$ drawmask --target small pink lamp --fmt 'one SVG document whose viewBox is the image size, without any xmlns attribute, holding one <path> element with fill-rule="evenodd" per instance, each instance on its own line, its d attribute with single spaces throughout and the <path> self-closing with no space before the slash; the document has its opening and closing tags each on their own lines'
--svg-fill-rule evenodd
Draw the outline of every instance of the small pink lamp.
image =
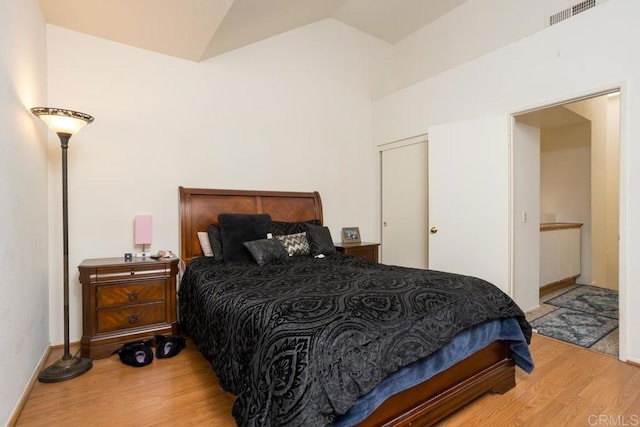
<svg viewBox="0 0 640 427">
<path fill-rule="evenodd" d="M 142 245 L 143 247 L 142 253 L 136 255 L 140 257 L 145 257 L 149 254 L 146 253 L 146 245 L 151 244 L 152 240 L 152 215 L 137 215 L 134 219 L 134 241 L 136 245 Z"/>
</svg>

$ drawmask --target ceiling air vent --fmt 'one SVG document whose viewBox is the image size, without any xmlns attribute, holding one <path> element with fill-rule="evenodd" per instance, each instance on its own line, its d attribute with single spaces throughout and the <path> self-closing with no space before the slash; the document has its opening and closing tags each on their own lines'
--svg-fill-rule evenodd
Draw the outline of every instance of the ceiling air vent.
<svg viewBox="0 0 640 427">
<path fill-rule="evenodd" d="M 595 6 L 596 4 L 596 0 L 586 0 L 559 12 L 549 17 L 549 25 L 553 25 L 558 23 L 571 17 L 587 10 Z"/>
</svg>

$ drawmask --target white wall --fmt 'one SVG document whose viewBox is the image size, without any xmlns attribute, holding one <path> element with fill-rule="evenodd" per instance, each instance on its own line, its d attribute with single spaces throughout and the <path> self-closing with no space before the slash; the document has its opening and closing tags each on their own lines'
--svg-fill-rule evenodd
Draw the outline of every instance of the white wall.
<svg viewBox="0 0 640 427">
<path fill-rule="evenodd" d="M 621 110 L 621 165 L 620 280 L 621 312 L 621 356 L 627 354 L 630 360 L 640 362 L 640 331 L 629 329 L 626 342 L 626 324 L 640 323 L 640 313 L 627 308 L 640 305 L 640 264 L 629 261 L 640 259 L 640 228 L 630 221 L 640 216 L 640 169 L 629 166 L 640 164 L 640 148 L 635 144 L 630 144 L 634 135 L 640 134 L 640 122 L 630 119 L 640 113 L 640 90 L 638 84 L 640 73 L 640 55 L 634 43 L 640 38 L 640 30 L 635 19 L 640 15 L 640 3 L 635 0 L 611 0 L 595 8 L 474 60 L 380 99 L 374 103 L 374 145 L 426 133 L 431 125 L 506 112 L 519 112 L 602 90 L 622 85 Z"/>
<path fill-rule="evenodd" d="M 513 124 L 513 136 L 512 153 L 513 163 L 519 166 L 513 170 L 513 215 L 512 246 L 513 250 L 512 297 L 525 313 L 539 307 L 540 255 L 540 213 L 539 202 L 541 193 L 540 150 L 541 140 L 540 136 L 541 132 L 539 127 L 520 122 L 516 119 Z"/>
<path fill-rule="evenodd" d="M 607 171 L 606 178 L 606 186 L 605 203 L 607 207 L 605 214 L 606 253 L 607 261 L 606 267 L 607 273 L 607 286 L 613 289 L 618 289 L 619 279 L 619 255 L 618 238 L 620 225 L 619 224 L 619 208 L 620 196 L 619 192 L 620 170 L 619 166 L 620 160 L 620 99 L 618 95 L 607 99 L 607 132 L 606 167 Z"/>
<path fill-rule="evenodd" d="M 540 156 L 540 211 L 541 215 L 550 214 L 555 215 L 555 222 L 567 222 L 582 223 L 581 236 L 581 275 L 576 282 L 583 284 L 592 284 L 592 206 L 591 153 L 592 149 L 591 136 L 591 122 L 585 122 L 580 124 L 548 128 L 543 128 L 541 133 Z"/>
<path fill-rule="evenodd" d="M 525 1 L 503 0 L 472 0 L 464 3 L 452 11 L 395 44 L 394 54 L 395 58 L 395 89 L 404 88 L 454 67 L 466 63 L 492 51 L 530 35 L 548 26 L 550 16 L 579 2 L 579 0 L 547 0 Z M 599 5 L 607 0 L 599 0 Z"/>
<path fill-rule="evenodd" d="M 132 226 L 135 214 L 153 214 L 153 250 L 164 248 L 179 251 L 178 186 L 267 190 L 319 191 L 323 201 L 325 221 L 338 241 L 341 226 L 359 226 L 364 240 L 372 240 L 377 232 L 377 211 L 375 171 L 376 157 L 372 146 L 372 96 L 391 63 L 391 46 L 330 18 L 199 63 L 195 63 L 111 42 L 48 25 L 49 104 L 79 110 L 95 116 L 95 121 L 71 139 L 69 151 L 69 194 L 71 298 L 71 340 L 81 338 L 81 293 L 76 266 L 85 258 L 120 256 L 134 249 Z M 52 148 L 51 195 L 51 338 L 54 343 L 61 342 L 61 265 L 59 149 Z"/>
<path fill-rule="evenodd" d="M 616 247 L 618 243 L 619 164 L 619 97 L 602 96 L 567 105 L 567 108 L 591 120 L 591 189 L 590 248 L 591 272 L 588 283 L 612 289 L 618 289 L 618 252 Z"/>
<path fill-rule="evenodd" d="M 44 125 L 26 109 L 46 102 L 46 35 L 44 21 L 35 0 L 11 0 L 0 2 L 0 112 L 0 214 L 0 321 L 2 332 L 2 342 L 0 346 L 0 425 L 8 421 L 49 342 L 48 324 L 47 201 L 47 150 Z"/>
</svg>

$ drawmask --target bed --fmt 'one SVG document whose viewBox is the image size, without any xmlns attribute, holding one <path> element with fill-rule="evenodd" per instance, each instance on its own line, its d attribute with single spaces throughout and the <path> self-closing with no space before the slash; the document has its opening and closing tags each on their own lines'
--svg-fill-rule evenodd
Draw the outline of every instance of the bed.
<svg viewBox="0 0 640 427">
<path fill-rule="evenodd" d="M 312 222 L 320 226 L 323 220 L 322 203 L 318 192 L 282 192 L 200 189 L 180 187 L 181 257 L 188 266 L 179 289 L 179 316 L 181 325 L 217 372 L 222 387 L 238 396 L 232 412 L 239 425 L 431 425 L 488 391 L 503 393 L 515 386 L 515 364 L 530 373 L 533 365 L 527 346 L 532 330 L 513 301 L 490 284 L 479 279 L 446 273 L 386 266 L 343 254 L 331 254 L 323 258 L 301 257 L 269 265 L 225 263 L 203 255 L 197 233 L 217 224 L 219 214 L 269 214 L 273 221 L 288 223 Z M 413 316 L 405 326 L 394 319 L 425 311 L 435 312 L 441 323 Z M 452 310 L 430 307 L 438 299 Z M 425 285 L 437 297 L 425 297 Z M 462 298 L 452 289 L 457 289 L 466 296 Z M 415 305 L 405 307 L 404 299 Z"/>
</svg>

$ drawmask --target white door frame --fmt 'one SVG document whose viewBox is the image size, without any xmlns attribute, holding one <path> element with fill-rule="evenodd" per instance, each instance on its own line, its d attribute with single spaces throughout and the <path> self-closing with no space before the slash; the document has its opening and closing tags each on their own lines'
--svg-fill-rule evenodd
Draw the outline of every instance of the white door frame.
<svg viewBox="0 0 640 427">
<path fill-rule="evenodd" d="M 627 162 L 628 140 L 628 82 L 619 82 L 578 93 L 573 96 L 564 96 L 549 100 L 543 103 L 531 105 L 511 113 L 510 152 L 510 198 L 509 202 L 510 210 L 510 266 L 509 295 L 514 295 L 514 254 L 515 250 L 514 239 L 514 225 L 517 220 L 514 216 L 514 168 L 515 168 L 513 152 L 515 117 L 514 116 L 535 111 L 620 91 L 620 110 L 619 173 L 619 288 L 619 360 L 627 362 L 628 334 L 628 300 L 627 296 L 628 286 L 627 260 L 628 252 L 627 232 L 628 226 L 628 199 L 627 192 L 628 166 Z"/>
</svg>

